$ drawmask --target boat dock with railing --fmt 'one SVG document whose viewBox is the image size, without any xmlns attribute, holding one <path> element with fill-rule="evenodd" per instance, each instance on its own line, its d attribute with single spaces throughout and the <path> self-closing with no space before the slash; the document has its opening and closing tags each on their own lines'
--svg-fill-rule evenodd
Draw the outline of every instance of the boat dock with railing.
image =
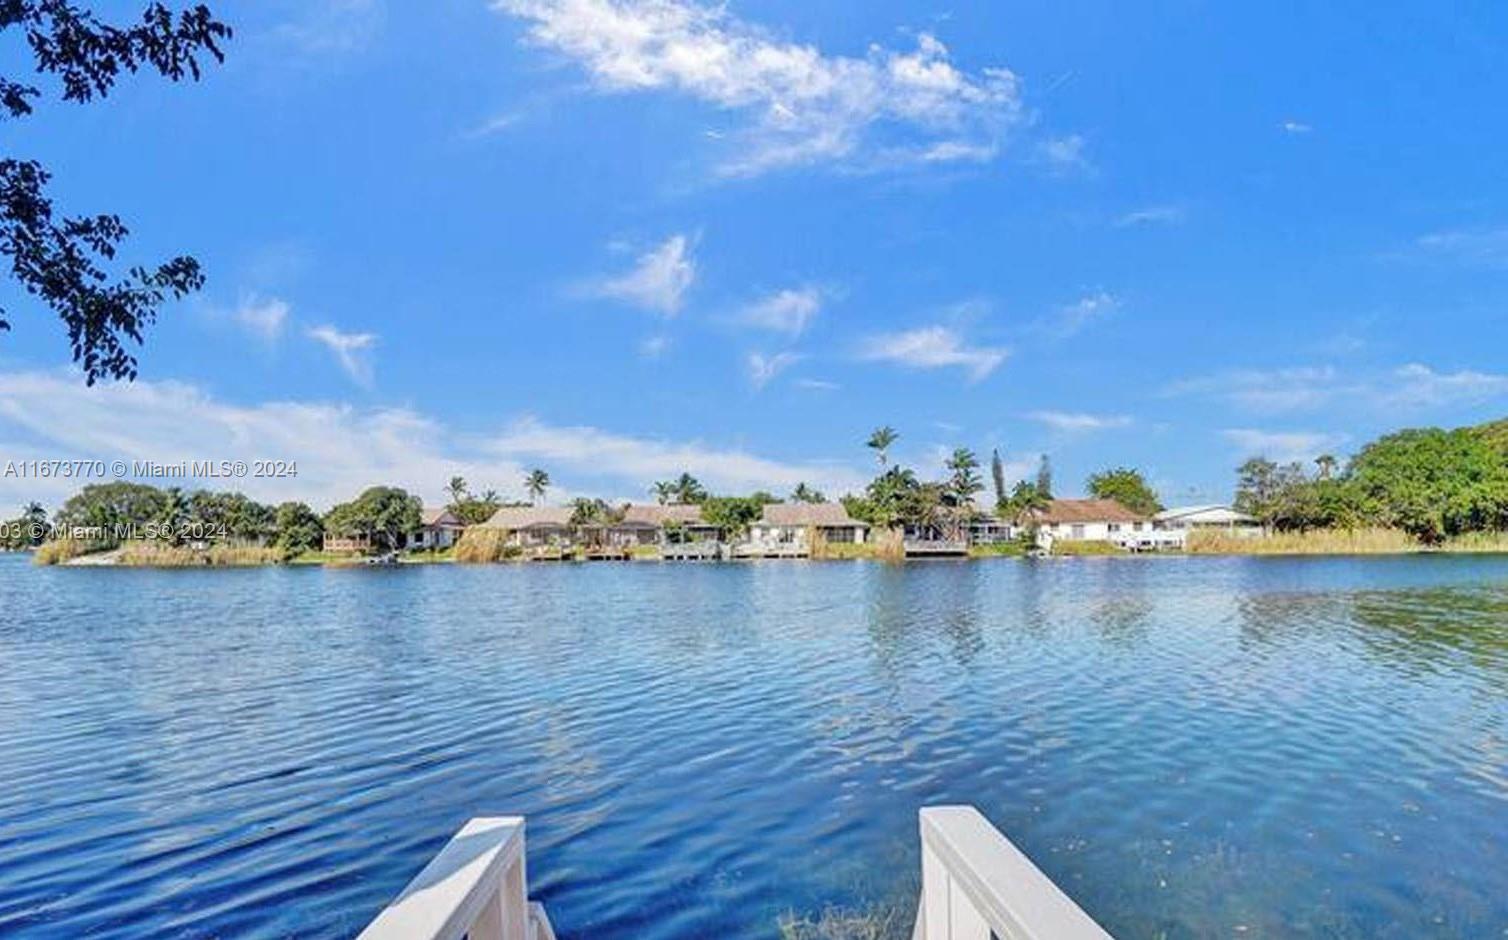
<svg viewBox="0 0 1508 940">
<path fill-rule="evenodd" d="M 911 940 L 1111 940 L 1110 936 L 972 806 L 935 806 L 919 811 L 922 884 Z M 522 816 L 471 819 L 358 937 L 362 940 L 555 940 L 555 934 L 543 906 L 528 899 L 524 823 Z"/>
</svg>

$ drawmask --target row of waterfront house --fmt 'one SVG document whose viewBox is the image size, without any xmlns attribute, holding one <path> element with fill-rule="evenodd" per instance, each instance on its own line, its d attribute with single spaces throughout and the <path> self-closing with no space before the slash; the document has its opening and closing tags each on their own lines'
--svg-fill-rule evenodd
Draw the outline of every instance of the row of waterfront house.
<svg viewBox="0 0 1508 940">
<path fill-rule="evenodd" d="M 1054 499 L 1021 519 L 1008 519 L 992 513 L 974 513 L 964 522 L 883 530 L 851 517 L 841 503 L 776 502 L 763 507 L 761 516 L 741 532 L 731 532 L 706 520 L 698 504 L 627 505 L 609 521 L 579 522 L 570 506 L 509 506 L 498 509 L 481 527 L 499 532 L 504 543 L 522 557 L 545 558 L 575 557 L 616 558 L 648 553 L 675 559 L 750 558 L 785 558 L 844 553 L 845 547 L 888 541 L 895 554 L 910 556 L 966 555 L 971 547 L 1005 544 L 1035 531 L 1036 548 L 1049 552 L 1060 543 L 1101 542 L 1132 552 L 1182 550 L 1190 531 L 1205 528 L 1247 534 L 1260 532 L 1256 520 L 1223 506 L 1184 507 L 1147 516 L 1109 499 Z M 407 538 L 408 549 L 445 550 L 456 544 L 467 526 L 447 508 L 424 510 L 421 527 Z M 370 547 L 356 539 L 326 539 L 327 551 L 362 551 Z"/>
</svg>

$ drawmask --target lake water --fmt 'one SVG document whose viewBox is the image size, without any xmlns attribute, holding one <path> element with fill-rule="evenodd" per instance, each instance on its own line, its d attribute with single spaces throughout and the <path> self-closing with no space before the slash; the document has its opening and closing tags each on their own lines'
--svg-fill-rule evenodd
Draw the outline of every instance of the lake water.
<svg viewBox="0 0 1508 940">
<path fill-rule="evenodd" d="M 905 909 L 905 933 L 918 886 L 917 808 L 942 801 L 974 803 L 1117 937 L 1500 937 L 1508 935 L 1508 558 L 1243 559 L 1174 558 L 907 564 L 569 565 L 212 571 L 37 569 L 15 556 L 0 558 L 0 930 L 5 937 L 339 937 L 353 935 L 472 814 L 526 814 L 532 886 L 564 938 L 775 937 L 781 915 Z"/>
</svg>

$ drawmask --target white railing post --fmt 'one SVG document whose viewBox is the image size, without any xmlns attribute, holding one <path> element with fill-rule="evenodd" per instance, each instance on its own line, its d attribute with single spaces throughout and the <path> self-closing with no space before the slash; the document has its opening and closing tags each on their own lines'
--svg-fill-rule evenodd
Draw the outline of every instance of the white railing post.
<svg viewBox="0 0 1508 940">
<path fill-rule="evenodd" d="M 544 908 L 528 902 L 524 824 L 522 817 L 495 817 L 471 819 L 360 935 L 359 940 L 499 940 L 554 940 Z"/>
<path fill-rule="evenodd" d="M 920 818 L 922 849 L 922 891 L 912 940 L 990 940 L 992 934 L 1000 940 L 1111 940 L 1110 936 L 971 806 L 941 806 L 921 809 Z"/>
</svg>

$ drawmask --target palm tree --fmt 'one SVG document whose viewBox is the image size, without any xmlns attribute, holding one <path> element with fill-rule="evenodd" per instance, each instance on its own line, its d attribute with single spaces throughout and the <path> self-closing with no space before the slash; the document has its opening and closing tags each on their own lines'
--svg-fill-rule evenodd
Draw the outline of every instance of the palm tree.
<svg viewBox="0 0 1508 940">
<path fill-rule="evenodd" d="M 693 476 L 688 473 L 683 472 L 673 483 L 675 502 L 682 504 L 699 504 L 706 500 L 708 494 L 700 482 Z"/>
<path fill-rule="evenodd" d="M 827 502 L 824 494 L 802 481 L 793 489 L 790 497 L 793 501 L 798 502 L 817 504 Z"/>
<path fill-rule="evenodd" d="M 450 497 L 450 506 L 459 505 L 465 501 L 468 495 L 468 490 L 466 482 L 463 477 L 456 475 L 451 477 L 445 488 Z"/>
<path fill-rule="evenodd" d="M 669 504 L 674 498 L 676 494 L 676 484 L 672 481 L 657 481 L 652 486 L 650 491 L 655 498 L 658 504 L 663 505 Z"/>
<path fill-rule="evenodd" d="M 1319 473 L 1319 479 L 1324 480 L 1329 480 L 1333 475 L 1338 465 L 1338 461 L 1333 455 L 1327 454 L 1323 454 L 1318 457 L 1315 460 Z"/>
<path fill-rule="evenodd" d="M 888 426 L 882 426 L 874 431 L 866 443 L 869 448 L 873 449 L 882 468 L 888 464 L 888 450 L 898 439 L 899 435 L 894 429 Z"/>
<path fill-rule="evenodd" d="M 974 494 L 982 490 L 984 486 L 978 472 L 979 463 L 975 454 L 967 448 L 959 447 L 954 450 L 946 465 L 951 474 L 949 488 L 961 507 L 971 504 Z"/>
<path fill-rule="evenodd" d="M 524 482 L 525 489 L 529 496 L 531 503 L 537 503 L 542 501 L 545 493 L 551 484 L 549 474 L 541 469 L 535 468 L 526 475 Z"/>
</svg>

